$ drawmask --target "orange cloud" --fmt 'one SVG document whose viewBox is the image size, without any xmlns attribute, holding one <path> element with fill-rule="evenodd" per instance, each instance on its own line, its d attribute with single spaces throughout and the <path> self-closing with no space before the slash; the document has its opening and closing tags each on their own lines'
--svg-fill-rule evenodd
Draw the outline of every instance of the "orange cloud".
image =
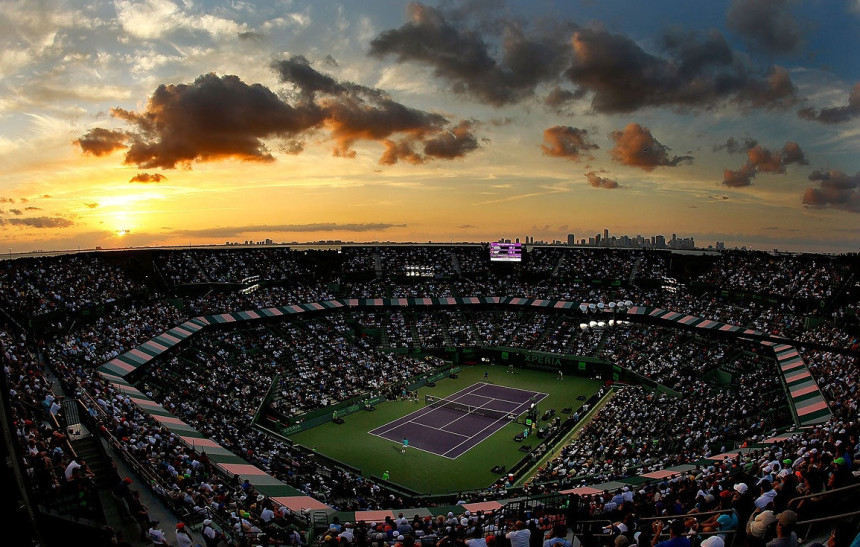
<svg viewBox="0 0 860 547">
<path fill-rule="evenodd" d="M 610 154 L 613 160 L 624 165 L 642 168 L 647 171 L 651 171 L 658 167 L 673 167 L 685 162 L 693 161 L 693 156 L 670 156 L 668 147 L 662 144 L 654 138 L 649 129 L 636 123 L 630 123 L 621 131 L 613 131 L 610 136 L 615 141 L 615 145 Z"/>
<path fill-rule="evenodd" d="M 569 159 L 573 161 L 579 161 L 584 154 L 587 159 L 593 159 L 592 155 L 586 153 L 589 150 L 599 149 L 598 145 L 593 143 L 589 140 L 587 130 L 566 126 L 555 126 L 544 130 L 543 135 L 545 143 L 541 145 L 544 155 Z"/>
</svg>

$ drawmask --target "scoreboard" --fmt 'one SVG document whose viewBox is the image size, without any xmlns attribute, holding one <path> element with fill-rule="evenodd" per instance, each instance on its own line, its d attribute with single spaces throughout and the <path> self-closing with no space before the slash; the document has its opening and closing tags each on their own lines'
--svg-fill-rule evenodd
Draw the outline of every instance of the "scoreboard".
<svg viewBox="0 0 860 547">
<path fill-rule="evenodd" d="M 518 243 L 490 242 L 490 262 L 521 262 L 522 258 L 522 244 Z"/>
</svg>

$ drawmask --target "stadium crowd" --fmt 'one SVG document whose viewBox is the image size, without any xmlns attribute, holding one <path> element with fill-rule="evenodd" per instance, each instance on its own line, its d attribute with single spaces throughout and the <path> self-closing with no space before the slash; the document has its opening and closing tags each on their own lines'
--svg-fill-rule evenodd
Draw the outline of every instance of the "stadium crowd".
<svg viewBox="0 0 860 547">
<path fill-rule="evenodd" d="M 621 536 L 644 547 L 654 532 L 647 518 L 732 508 L 739 517 L 734 529 L 745 536 L 765 538 L 763 522 L 808 518 L 830 509 L 830 498 L 803 497 L 852 484 L 858 452 L 857 303 L 848 301 L 812 313 L 821 323 L 809 329 L 797 311 L 798 299 L 833 299 L 842 296 L 853 275 L 849 268 L 826 257 L 721 254 L 696 282 L 729 290 L 776 295 L 778 302 L 728 299 L 714 291 L 664 291 L 657 280 L 669 274 L 668 259 L 662 253 L 533 249 L 520 277 L 517 265 L 495 273 L 479 248 L 383 247 L 344 248 L 339 269 L 323 278 L 306 255 L 286 249 L 172 251 L 156 254 L 153 265 L 166 282 L 162 287 L 99 255 L 80 254 L 0 262 L 0 306 L 7 317 L 0 338 L 10 417 L 19 455 L 34 494 L 46 501 L 71 492 L 83 499 L 94 486 L 87 463 L 70 458 L 58 386 L 68 396 L 82 400 L 107 434 L 153 478 L 150 487 L 179 511 L 220 523 L 226 533 L 255 533 L 286 522 L 287 514 L 235 477 L 220 476 L 204 456 L 161 427 L 118 388 L 102 380 L 95 367 L 193 316 L 350 297 L 459 296 L 496 295 L 566 299 L 605 304 L 627 300 L 735 324 L 831 348 L 803 350 L 804 359 L 827 399 L 834 417 L 829 422 L 651 485 L 586 497 L 587 516 L 612 522 L 606 537 Z M 400 396 L 399 379 L 420 375 L 442 363 L 385 352 L 391 348 L 490 345 L 606 358 L 678 394 L 668 394 L 633 385 L 619 388 L 571 442 L 530 481 L 527 492 L 542 493 L 602 482 L 712 458 L 736 446 L 756 446 L 790 422 L 785 395 L 774 361 L 749 346 L 731 346 L 667 329 L 637 325 L 583 329 L 581 316 L 528 311 L 451 309 L 356 311 L 198 337 L 193 345 L 147 369 L 138 387 L 168 410 L 241 457 L 309 495 L 340 509 L 398 508 L 418 500 L 405 499 L 376 482 L 337 467 L 322 469 L 313 456 L 247 426 L 271 386 L 278 395 L 268 409 L 289 418 L 368 392 Z M 501 515 L 466 515 L 466 521 L 397 522 L 381 526 L 386 542 L 465 541 L 468 536 L 500 538 L 510 524 Z M 259 274 L 260 287 L 246 293 L 213 285 L 205 295 L 179 291 L 183 284 L 234 283 Z M 12 322 L 58 313 L 65 328 L 22 332 Z M 381 531 L 365 523 L 356 526 L 347 542 L 367 546 Z M 647 289 L 632 285 L 608 287 L 582 282 L 581 278 L 652 280 Z M 695 534 L 717 525 L 704 518 L 686 520 L 678 534 Z M 469 496 L 474 501 L 506 497 L 506 489 L 497 485 Z M 717 367 L 733 371 L 730 384 L 720 385 L 706 376 Z M 433 277 L 403 281 L 408 266 L 424 267 Z M 109 303 L 101 314 L 86 317 L 82 312 Z M 119 493 L 128 508 L 135 506 L 133 493 Z M 380 336 L 363 336 L 346 319 L 367 331 L 380 331 Z M 762 401 L 784 401 L 762 413 Z M 534 528 L 541 539 L 553 530 Z"/>
</svg>

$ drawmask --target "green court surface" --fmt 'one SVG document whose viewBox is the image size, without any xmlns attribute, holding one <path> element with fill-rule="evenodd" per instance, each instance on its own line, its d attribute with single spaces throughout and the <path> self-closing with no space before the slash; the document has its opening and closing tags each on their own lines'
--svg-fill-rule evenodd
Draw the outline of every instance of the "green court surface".
<svg viewBox="0 0 860 547">
<path fill-rule="evenodd" d="M 525 454 L 518 449 L 524 444 L 537 444 L 538 439 L 527 439 L 522 443 L 515 442 L 514 437 L 524 429 L 522 425 L 511 423 L 456 459 L 450 459 L 411 448 L 401 455 L 401 444 L 372 435 L 367 432 L 424 407 L 424 394 L 445 397 L 477 382 L 486 381 L 495 384 L 549 394 L 538 406 L 540 415 L 549 408 L 555 409 L 557 416 L 566 417 L 561 411 L 565 406 L 577 410 L 584 402 L 576 399 L 581 395 L 588 398 L 600 388 L 602 381 L 569 375 L 558 381 L 555 373 L 525 369 L 515 369 L 512 375 L 506 366 L 489 364 L 465 367 L 456 379 L 445 378 L 432 388 L 424 387 L 419 390 L 419 401 L 390 401 L 377 405 L 376 411 L 360 411 L 345 417 L 343 424 L 328 423 L 290 436 L 292 442 L 314 449 L 319 453 L 359 469 L 365 477 L 380 477 L 385 471 L 389 471 L 390 481 L 416 491 L 429 495 L 486 488 L 501 477 L 490 470 L 497 465 L 509 468 L 518 462 Z M 489 373 L 488 380 L 483 379 L 485 371 Z"/>
</svg>

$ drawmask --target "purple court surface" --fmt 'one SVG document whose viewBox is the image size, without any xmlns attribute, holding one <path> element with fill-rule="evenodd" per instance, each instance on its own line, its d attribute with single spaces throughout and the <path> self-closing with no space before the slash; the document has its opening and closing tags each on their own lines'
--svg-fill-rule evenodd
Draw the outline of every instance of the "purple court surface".
<svg viewBox="0 0 860 547">
<path fill-rule="evenodd" d="M 429 405 L 369 432 L 372 434 L 401 444 L 404 438 L 408 440 L 408 450 L 418 449 L 451 459 L 455 459 L 487 438 L 511 421 L 507 418 L 496 419 L 473 413 L 466 413 L 441 406 L 437 407 Z M 517 416 L 528 410 L 530 404 L 539 402 L 548 394 L 479 382 L 449 396 L 445 399 L 474 407 L 502 412 Z"/>
</svg>

